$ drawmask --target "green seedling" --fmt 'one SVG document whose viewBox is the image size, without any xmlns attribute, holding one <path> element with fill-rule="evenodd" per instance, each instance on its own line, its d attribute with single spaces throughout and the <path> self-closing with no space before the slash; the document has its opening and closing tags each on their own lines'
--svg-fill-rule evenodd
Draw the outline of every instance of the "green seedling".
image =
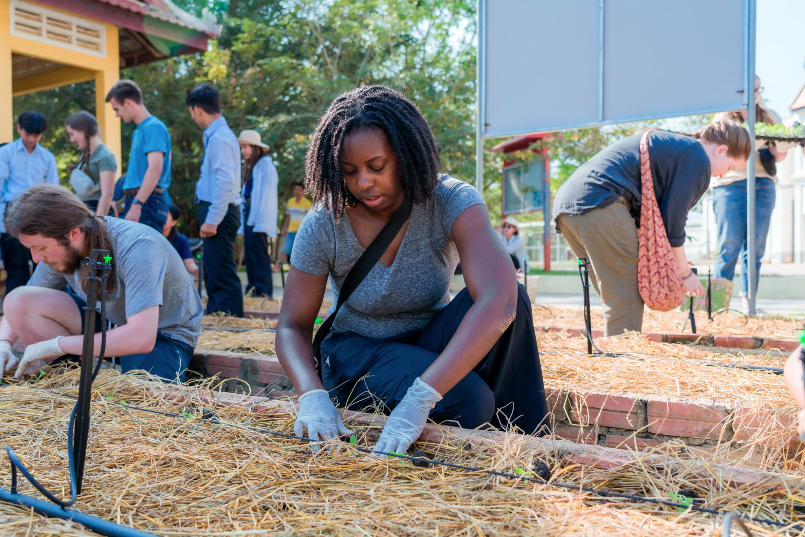
<svg viewBox="0 0 805 537">
<path fill-rule="evenodd" d="M 129 406 L 129 405 L 125 400 L 121 400 L 120 403 L 123 406 Z"/>
<path fill-rule="evenodd" d="M 111 401 L 116 393 L 118 393 L 119 390 L 115 390 L 110 394 L 106 396 L 106 399 L 110 401 Z"/>
<path fill-rule="evenodd" d="M 687 507 L 690 507 L 693 503 L 693 498 L 688 497 L 684 495 L 671 492 L 669 492 L 669 497 L 671 501 L 685 506 L 685 508 L 679 507 L 676 509 L 681 513 L 685 511 Z"/>
<path fill-rule="evenodd" d="M 349 442 L 352 444 L 357 444 L 357 437 L 354 435 L 353 434 L 350 438 Z"/>
<path fill-rule="evenodd" d="M 36 380 L 39 380 L 45 376 L 46 374 L 44 370 L 40 370 L 40 371 L 37 377 L 36 376 Z"/>
<path fill-rule="evenodd" d="M 186 412 L 182 412 L 181 415 L 187 418 L 194 418 L 194 416 L 192 413 Z"/>
<path fill-rule="evenodd" d="M 523 469 L 518 467 L 518 468 L 515 469 L 515 473 L 518 475 L 523 475 L 527 472 Z"/>
</svg>

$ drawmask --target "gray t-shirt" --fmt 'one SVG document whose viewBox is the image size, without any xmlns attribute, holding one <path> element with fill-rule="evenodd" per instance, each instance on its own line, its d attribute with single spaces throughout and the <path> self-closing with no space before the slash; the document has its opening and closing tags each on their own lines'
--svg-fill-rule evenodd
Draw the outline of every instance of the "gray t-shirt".
<svg viewBox="0 0 805 537">
<path fill-rule="evenodd" d="M 118 326 L 125 325 L 128 318 L 155 305 L 161 306 L 159 310 L 158 330 L 169 335 L 173 338 L 194 347 L 201 330 L 203 311 L 201 302 L 192 280 L 179 255 L 167 239 L 149 226 L 122 219 L 103 217 L 111 238 L 115 268 L 115 290 L 107 294 L 107 318 Z M 66 276 L 44 263 L 39 263 L 27 285 L 56 289 L 62 289 L 69 283 L 73 291 L 85 300 L 87 295 L 82 289 L 81 271 Z"/>
<path fill-rule="evenodd" d="M 97 186 L 100 182 L 100 172 L 105 171 L 111 171 L 116 172 L 117 168 L 117 162 L 115 156 L 107 146 L 101 144 L 91 153 L 88 165 L 82 168 L 82 169 L 93 181 Z M 102 192 L 98 190 L 83 201 L 92 200 L 99 200 Z"/>
<path fill-rule="evenodd" d="M 449 303 L 449 289 L 459 257 L 451 232 L 454 221 L 465 210 L 471 206 L 484 203 L 479 193 L 465 182 L 443 175 L 436 188 L 434 198 L 425 204 L 413 204 L 411 216 L 396 258 L 390 268 L 378 262 L 340 310 L 332 327 L 332 331 L 351 331 L 370 338 L 387 338 L 409 331 L 423 330 L 436 313 Z M 365 250 L 358 241 L 346 216 L 337 221 L 319 204 L 308 212 L 297 233 L 291 258 L 291 265 L 306 273 L 317 275 L 329 274 L 334 292 L 333 311 L 346 276 Z"/>
</svg>

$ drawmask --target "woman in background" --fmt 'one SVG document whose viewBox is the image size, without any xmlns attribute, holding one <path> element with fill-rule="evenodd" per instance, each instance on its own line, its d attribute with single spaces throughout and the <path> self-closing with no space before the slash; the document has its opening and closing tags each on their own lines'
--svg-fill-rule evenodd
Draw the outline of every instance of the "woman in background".
<svg viewBox="0 0 805 537">
<path fill-rule="evenodd" d="M 117 169 L 117 162 L 115 156 L 100 139 L 98 123 L 93 115 L 85 111 L 79 111 L 68 118 L 65 123 L 65 128 L 69 138 L 82 152 L 79 162 L 67 170 L 71 173 L 76 167 L 91 178 L 96 187 L 95 191 L 83 197 L 79 195 L 80 199 L 97 215 L 104 215 L 117 216 L 116 208 L 112 201 L 115 185 L 115 176 Z"/>
<path fill-rule="evenodd" d="M 508 217 L 502 223 L 500 227 L 500 236 L 508 252 L 511 257 L 516 270 L 519 270 L 526 274 L 528 268 L 523 264 L 527 264 L 525 247 L 523 239 L 519 235 L 519 223 L 517 219 L 513 217 Z"/>
<path fill-rule="evenodd" d="M 712 177 L 710 185 L 713 190 L 713 205 L 718 233 L 718 252 L 713 276 L 733 281 L 739 256 L 741 261 L 740 290 L 744 313 L 749 313 L 748 285 L 747 232 L 747 166 L 744 162 L 740 167 L 720 177 Z M 776 163 L 785 159 L 787 151 L 796 144 L 786 142 L 772 142 L 757 140 L 755 165 L 756 187 L 756 224 L 755 228 L 756 274 L 752 287 L 754 295 L 757 289 L 761 262 L 764 252 L 776 198 Z M 761 94 L 760 78 L 755 77 L 755 92 L 756 122 L 774 125 L 783 123 L 777 112 L 764 108 Z M 714 121 L 731 120 L 742 123 L 747 121 L 748 110 L 715 114 Z"/>
<path fill-rule="evenodd" d="M 240 234 L 244 235 L 244 250 L 248 281 L 246 293 L 252 292 L 257 296 L 273 298 L 272 263 L 268 251 L 268 238 L 277 238 L 278 194 L 278 174 L 270 156 L 265 155 L 269 146 L 262 143 L 260 134 L 252 130 L 243 130 L 238 138 L 242 156 L 245 162 L 242 191 L 243 202 Z"/>
<path fill-rule="evenodd" d="M 187 270 L 194 278 L 198 278 L 198 267 L 193 257 L 190 247 L 188 238 L 184 235 L 178 232 L 176 228 L 180 215 L 180 209 L 174 205 L 169 205 L 167 218 L 162 231 L 163 235 L 169 241 L 179 254 Z"/>
</svg>

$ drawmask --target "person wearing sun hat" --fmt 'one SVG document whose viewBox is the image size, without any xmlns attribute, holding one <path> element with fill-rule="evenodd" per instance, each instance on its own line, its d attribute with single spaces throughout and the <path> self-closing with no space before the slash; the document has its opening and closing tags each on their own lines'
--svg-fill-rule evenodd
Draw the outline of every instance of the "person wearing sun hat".
<svg viewBox="0 0 805 537">
<path fill-rule="evenodd" d="M 244 235 L 244 255 L 248 281 L 245 292 L 252 292 L 257 296 L 273 298 L 272 261 L 268 252 L 268 238 L 277 238 L 278 194 L 278 173 L 270 156 L 265 154 L 270 147 L 262 142 L 260 134 L 253 130 L 243 130 L 238 137 L 241 152 L 245 165 L 243 172 L 241 226 L 237 233 Z"/>
<path fill-rule="evenodd" d="M 519 223 L 517 219 L 511 216 L 504 219 L 501 225 L 501 238 L 505 246 L 513 261 L 515 268 L 527 273 L 527 267 L 523 266 L 526 255 L 524 240 L 519 235 Z"/>
</svg>

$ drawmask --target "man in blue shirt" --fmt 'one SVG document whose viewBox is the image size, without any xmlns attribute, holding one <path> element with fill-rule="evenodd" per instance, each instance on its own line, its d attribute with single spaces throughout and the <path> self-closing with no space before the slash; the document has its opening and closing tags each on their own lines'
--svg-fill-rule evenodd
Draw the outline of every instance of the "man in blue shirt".
<svg viewBox="0 0 805 537">
<path fill-rule="evenodd" d="M 241 167 L 239 142 L 222 115 L 218 90 L 208 84 L 202 84 L 189 92 L 186 101 L 191 116 L 195 123 L 204 130 L 203 136 L 205 148 L 200 177 L 196 185 L 196 197 L 200 206 L 200 234 L 203 239 L 203 274 L 208 296 L 207 313 L 224 312 L 237 317 L 243 317 L 243 296 L 235 258 L 235 237 L 240 225 L 241 181 Z"/>
<path fill-rule="evenodd" d="M 143 102 L 143 94 L 137 84 L 130 80 L 120 80 L 109 91 L 106 98 L 119 118 L 128 123 L 134 122 L 136 127 L 133 133 L 130 153 L 125 178 L 122 186 L 125 197 L 125 219 L 147 225 L 161 232 L 167 218 L 167 205 L 165 201 L 164 193 L 170 185 L 171 173 L 171 138 L 168 130 L 164 123 L 149 112 Z"/>
<path fill-rule="evenodd" d="M 20 138 L 0 148 L 0 214 L 4 214 L 7 204 L 15 200 L 32 186 L 45 183 L 59 185 L 56 161 L 54 155 L 39 144 L 47 126 L 46 118 L 40 112 L 28 111 L 20 114 L 16 128 Z M 17 287 L 24 286 L 30 278 L 29 252 L 19 241 L 8 234 L 1 220 L 0 222 L 0 249 L 7 274 L 6 283 L 6 295 Z"/>
</svg>

